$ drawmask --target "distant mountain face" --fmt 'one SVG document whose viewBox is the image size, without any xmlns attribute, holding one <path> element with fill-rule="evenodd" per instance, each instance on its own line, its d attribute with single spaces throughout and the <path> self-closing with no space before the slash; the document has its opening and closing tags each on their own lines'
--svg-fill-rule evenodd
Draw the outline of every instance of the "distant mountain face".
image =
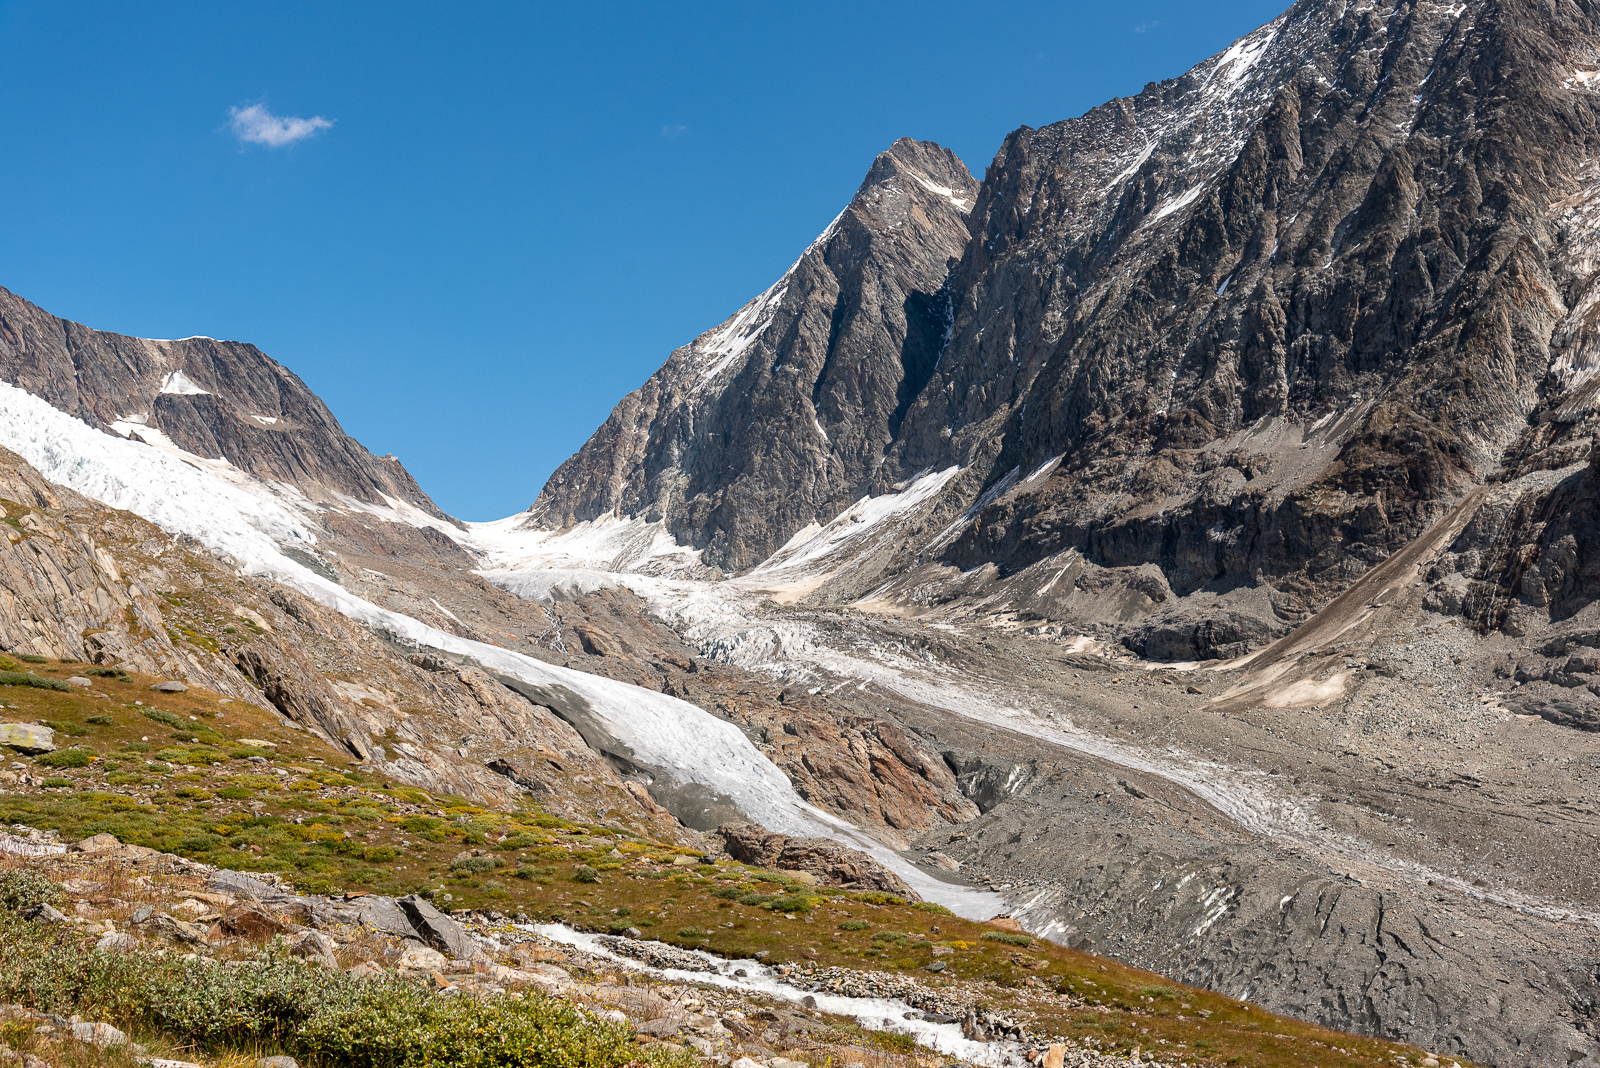
<svg viewBox="0 0 1600 1068">
<path fill-rule="evenodd" d="M 612 513 L 663 520 L 680 541 L 707 548 L 706 561 L 729 570 L 753 565 L 817 518 L 825 521 L 864 494 L 881 491 L 900 477 L 885 477 L 884 461 L 913 402 L 929 379 L 949 333 L 954 308 L 942 287 L 950 264 L 968 245 L 967 220 L 978 186 L 956 156 L 937 145 L 903 139 L 877 158 L 851 203 L 780 280 L 723 324 L 675 352 L 645 385 L 624 399 L 581 451 L 556 470 L 532 508 L 539 523 L 562 527 Z"/>
<path fill-rule="evenodd" d="M 381 505 L 385 496 L 406 502 L 440 519 L 444 516 L 396 459 L 375 457 L 344 432 L 328 408 L 299 378 L 251 344 L 196 337 L 177 340 L 149 340 L 100 331 L 58 318 L 0 287 L 0 378 L 103 430 L 175 447 L 199 457 L 224 460 L 249 474 L 296 487 L 314 501 L 336 503 L 338 494 Z"/>
<path fill-rule="evenodd" d="M 751 567 L 813 521 L 825 523 L 863 493 L 881 492 L 926 470 L 961 465 L 947 513 L 989 496 L 942 558 L 963 568 L 994 562 L 1007 572 L 1072 548 L 1104 567 L 1158 566 L 1176 595 L 1260 578 L 1293 599 L 1319 600 L 1414 536 L 1509 459 L 1588 444 L 1586 397 L 1596 388 L 1594 194 L 1600 190 L 1600 39 L 1593 2 L 1360 3 L 1307 0 L 1186 74 L 1062 123 L 1012 133 L 975 191 L 955 159 L 935 145 L 902 141 L 882 157 L 848 209 L 783 280 L 718 329 L 677 352 L 547 484 L 535 518 L 555 527 L 613 512 L 655 518 L 722 568 Z"/>
</svg>

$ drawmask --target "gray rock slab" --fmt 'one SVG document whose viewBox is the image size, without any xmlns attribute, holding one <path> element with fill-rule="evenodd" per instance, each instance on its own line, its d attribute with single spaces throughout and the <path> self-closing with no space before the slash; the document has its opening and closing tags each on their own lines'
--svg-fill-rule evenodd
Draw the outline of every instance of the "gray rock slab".
<svg viewBox="0 0 1600 1068">
<path fill-rule="evenodd" d="M 54 731 L 49 728 L 34 724 L 18 723 L 0 723 L 0 746 L 5 746 L 27 755 L 37 755 L 54 751 L 57 747 L 54 741 Z"/>
<path fill-rule="evenodd" d="M 400 899 L 397 903 L 409 919 L 412 925 L 425 942 L 456 959 L 470 960 L 482 955 L 476 944 L 461 926 L 440 912 L 424 899 L 415 894 Z"/>
</svg>

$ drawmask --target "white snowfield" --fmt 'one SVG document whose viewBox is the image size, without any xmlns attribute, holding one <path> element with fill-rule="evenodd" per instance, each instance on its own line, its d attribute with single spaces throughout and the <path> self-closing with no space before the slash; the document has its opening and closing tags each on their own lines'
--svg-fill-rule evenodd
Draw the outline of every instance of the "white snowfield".
<svg viewBox="0 0 1600 1068">
<path fill-rule="evenodd" d="M 984 918 L 1003 909 L 1000 897 L 933 879 L 847 823 L 803 802 L 786 776 L 735 727 L 686 702 L 659 693 L 553 665 L 494 646 L 461 638 L 362 600 L 286 556 L 282 549 L 317 542 L 305 513 L 311 506 L 291 488 L 269 486 L 220 461 L 188 456 L 167 442 L 152 444 L 106 434 L 11 385 L 0 382 L 0 444 L 23 457 L 49 479 L 107 505 L 139 514 L 173 536 L 188 535 L 235 562 L 242 573 L 266 577 L 291 587 L 354 620 L 409 643 L 475 659 L 484 666 L 541 687 L 566 689 L 587 703 L 602 726 L 641 760 L 730 799 L 747 816 L 782 834 L 831 837 L 875 854 L 928 898 L 969 916 Z M 419 523 L 421 518 L 470 542 L 458 531 L 396 501 L 389 517 Z M 649 557 L 649 545 L 642 554 L 621 553 L 623 562 Z M 493 540 L 496 524 L 486 524 L 484 540 Z"/>
</svg>

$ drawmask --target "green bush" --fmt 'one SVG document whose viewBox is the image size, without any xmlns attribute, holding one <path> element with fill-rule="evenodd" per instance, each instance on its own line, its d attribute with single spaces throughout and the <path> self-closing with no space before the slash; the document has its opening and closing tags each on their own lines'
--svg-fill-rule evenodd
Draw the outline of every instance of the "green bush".
<svg viewBox="0 0 1600 1068">
<path fill-rule="evenodd" d="M 847 920 L 838 925 L 840 930 L 851 931 L 857 931 L 865 929 L 871 925 L 865 921 L 859 920 Z"/>
<path fill-rule="evenodd" d="M 55 768 L 79 768 L 86 767 L 92 762 L 93 754 L 87 750 L 76 748 L 70 748 L 47 753 L 36 758 L 36 763 L 46 767 Z"/>
<path fill-rule="evenodd" d="M 771 900 L 765 907 L 775 912 L 790 913 L 801 913 L 808 912 L 812 906 L 811 899 L 794 895 L 788 895 Z"/>
<path fill-rule="evenodd" d="M 882 931 L 872 935 L 872 941 L 875 946 L 881 947 L 885 945 L 908 946 L 914 944 L 917 940 L 903 932 L 895 931 Z"/>
<path fill-rule="evenodd" d="M 596 869 L 588 865 L 581 865 L 574 871 L 573 880 L 582 883 L 596 883 L 600 881 L 600 877 Z"/>
<path fill-rule="evenodd" d="M 735 885 L 723 887 L 714 892 L 713 896 L 725 900 L 738 900 L 748 892 L 743 887 Z"/>
<path fill-rule="evenodd" d="M 905 899 L 897 895 L 882 891 L 873 891 L 856 892 L 851 895 L 854 899 L 865 903 L 879 905 L 901 905 L 906 903 Z"/>
<path fill-rule="evenodd" d="M 142 715 L 154 721 L 170 727 L 181 728 L 187 728 L 191 725 L 179 716 L 161 709 L 141 706 L 140 711 Z"/>
<path fill-rule="evenodd" d="M 690 926 L 679 929 L 677 933 L 680 938 L 689 939 L 699 939 L 707 937 L 710 932 L 698 926 Z"/>
<path fill-rule="evenodd" d="M 15 911 L 53 901 L 60 892 L 59 885 L 38 871 L 18 868 L 0 874 L 0 909 Z"/>
<path fill-rule="evenodd" d="M 481 857 L 474 856 L 458 858 L 451 863 L 450 870 L 454 872 L 477 873 L 483 873 L 495 870 L 500 863 L 497 859 L 485 856 Z"/>
<path fill-rule="evenodd" d="M 92 732 L 83 725 L 68 721 L 53 721 L 45 720 L 40 723 L 55 732 L 73 737 L 86 737 Z"/>
<path fill-rule="evenodd" d="M 126 1029 L 150 1032 L 208 1053 L 234 1048 L 276 1049 L 326 1068 L 583 1068 L 623 1068 L 637 1053 L 628 1026 L 601 1020 L 569 1002 L 546 998 L 508 999 L 439 998 L 419 982 L 356 979 L 285 955 L 224 965 L 146 953 L 102 954 L 34 925 L 0 916 L 0 1000 L 21 1002 L 43 1011 L 108 1020 Z"/>
<path fill-rule="evenodd" d="M 9 671 L 0 671 L 0 685 L 9 686 L 20 686 L 54 690 L 64 692 L 70 692 L 71 688 L 66 682 L 26 673 Z"/>
<path fill-rule="evenodd" d="M 61 777 L 48 777 L 41 781 L 41 786 L 46 789 L 75 787 L 79 784 L 73 779 Z"/>
<path fill-rule="evenodd" d="M 244 800 L 254 796 L 254 791 L 246 787 L 234 785 L 223 788 L 217 791 L 217 796 L 227 800 Z"/>
<path fill-rule="evenodd" d="M 18 654 L 17 659 L 27 663 L 36 664 L 44 664 L 48 662 L 48 658 L 32 654 Z"/>
<path fill-rule="evenodd" d="M 111 717 L 102 715 L 87 716 L 86 722 L 93 725 L 100 726 L 109 726 L 114 725 L 114 721 Z"/>
<path fill-rule="evenodd" d="M 126 672 L 119 669 L 106 667 L 90 667 L 83 674 L 92 677 L 108 678 L 120 681 L 126 681 L 129 677 Z"/>
<path fill-rule="evenodd" d="M 1005 944 L 1017 946 L 1030 946 L 1034 943 L 1030 936 L 1025 934 L 1008 932 L 989 931 L 982 934 L 982 940 L 999 942 Z"/>
<path fill-rule="evenodd" d="M 920 911 L 932 913 L 937 915 L 952 916 L 953 914 L 947 907 L 933 902 L 923 901 L 914 903 L 913 902 L 912 907 Z"/>
</svg>

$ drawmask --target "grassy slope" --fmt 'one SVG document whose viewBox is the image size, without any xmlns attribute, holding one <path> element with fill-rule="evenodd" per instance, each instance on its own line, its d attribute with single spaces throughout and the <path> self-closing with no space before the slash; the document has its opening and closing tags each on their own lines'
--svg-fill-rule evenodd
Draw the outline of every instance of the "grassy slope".
<svg viewBox="0 0 1600 1068">
<path fill-rule="evenodd" d="M 963 981 L 985 984 L 993 1005 L 1023 1019 L 1031 1032 L 1093 1038 L 1106 1047 L 1175 1049 L 1193 1063 L 1268 1065 L 1366 1065 L 1422 1056 L 1413 1048 L 1331 1032 L 1090 955 L 1031 940 L 889 897 L 807 888 L 783 875 L 724 862 L 715 866 L 673 864 L 690 851 L 646 840 L 619 826 L 571 823 L 530 806 L 501 813 L 389 783 L 352 767 L 346 754 L 260 709 L 196 689 L 172 696 L 151 691 L 155 678 L 97 678 L 90 692 L 0 685 L 0 721 L 46 721 L 88 760 L 84 767 L 56 767 L 17 758 L 45 787 L 6 786 L 0 797 L 0 822 L 59 830 L 69 842 L 97 832 L 226 868 L 283 872 L 303 892 L 371 891 L 394 894 L 438 888 L 438 903 L 615 931 L 637 926 L 646 936 L 739 958 L 768 950 L 771 959 L 888 971 L 915 971 L 928 984 Z M 87 669 L 82 664 L 0 664 L 60 680 Z M 943 975 L 919 971 L 935 958 L 934 945 L 950 948 Z M 276 743 L 270 748 L 245 744 L 244 739 Z"/>
</svg>

